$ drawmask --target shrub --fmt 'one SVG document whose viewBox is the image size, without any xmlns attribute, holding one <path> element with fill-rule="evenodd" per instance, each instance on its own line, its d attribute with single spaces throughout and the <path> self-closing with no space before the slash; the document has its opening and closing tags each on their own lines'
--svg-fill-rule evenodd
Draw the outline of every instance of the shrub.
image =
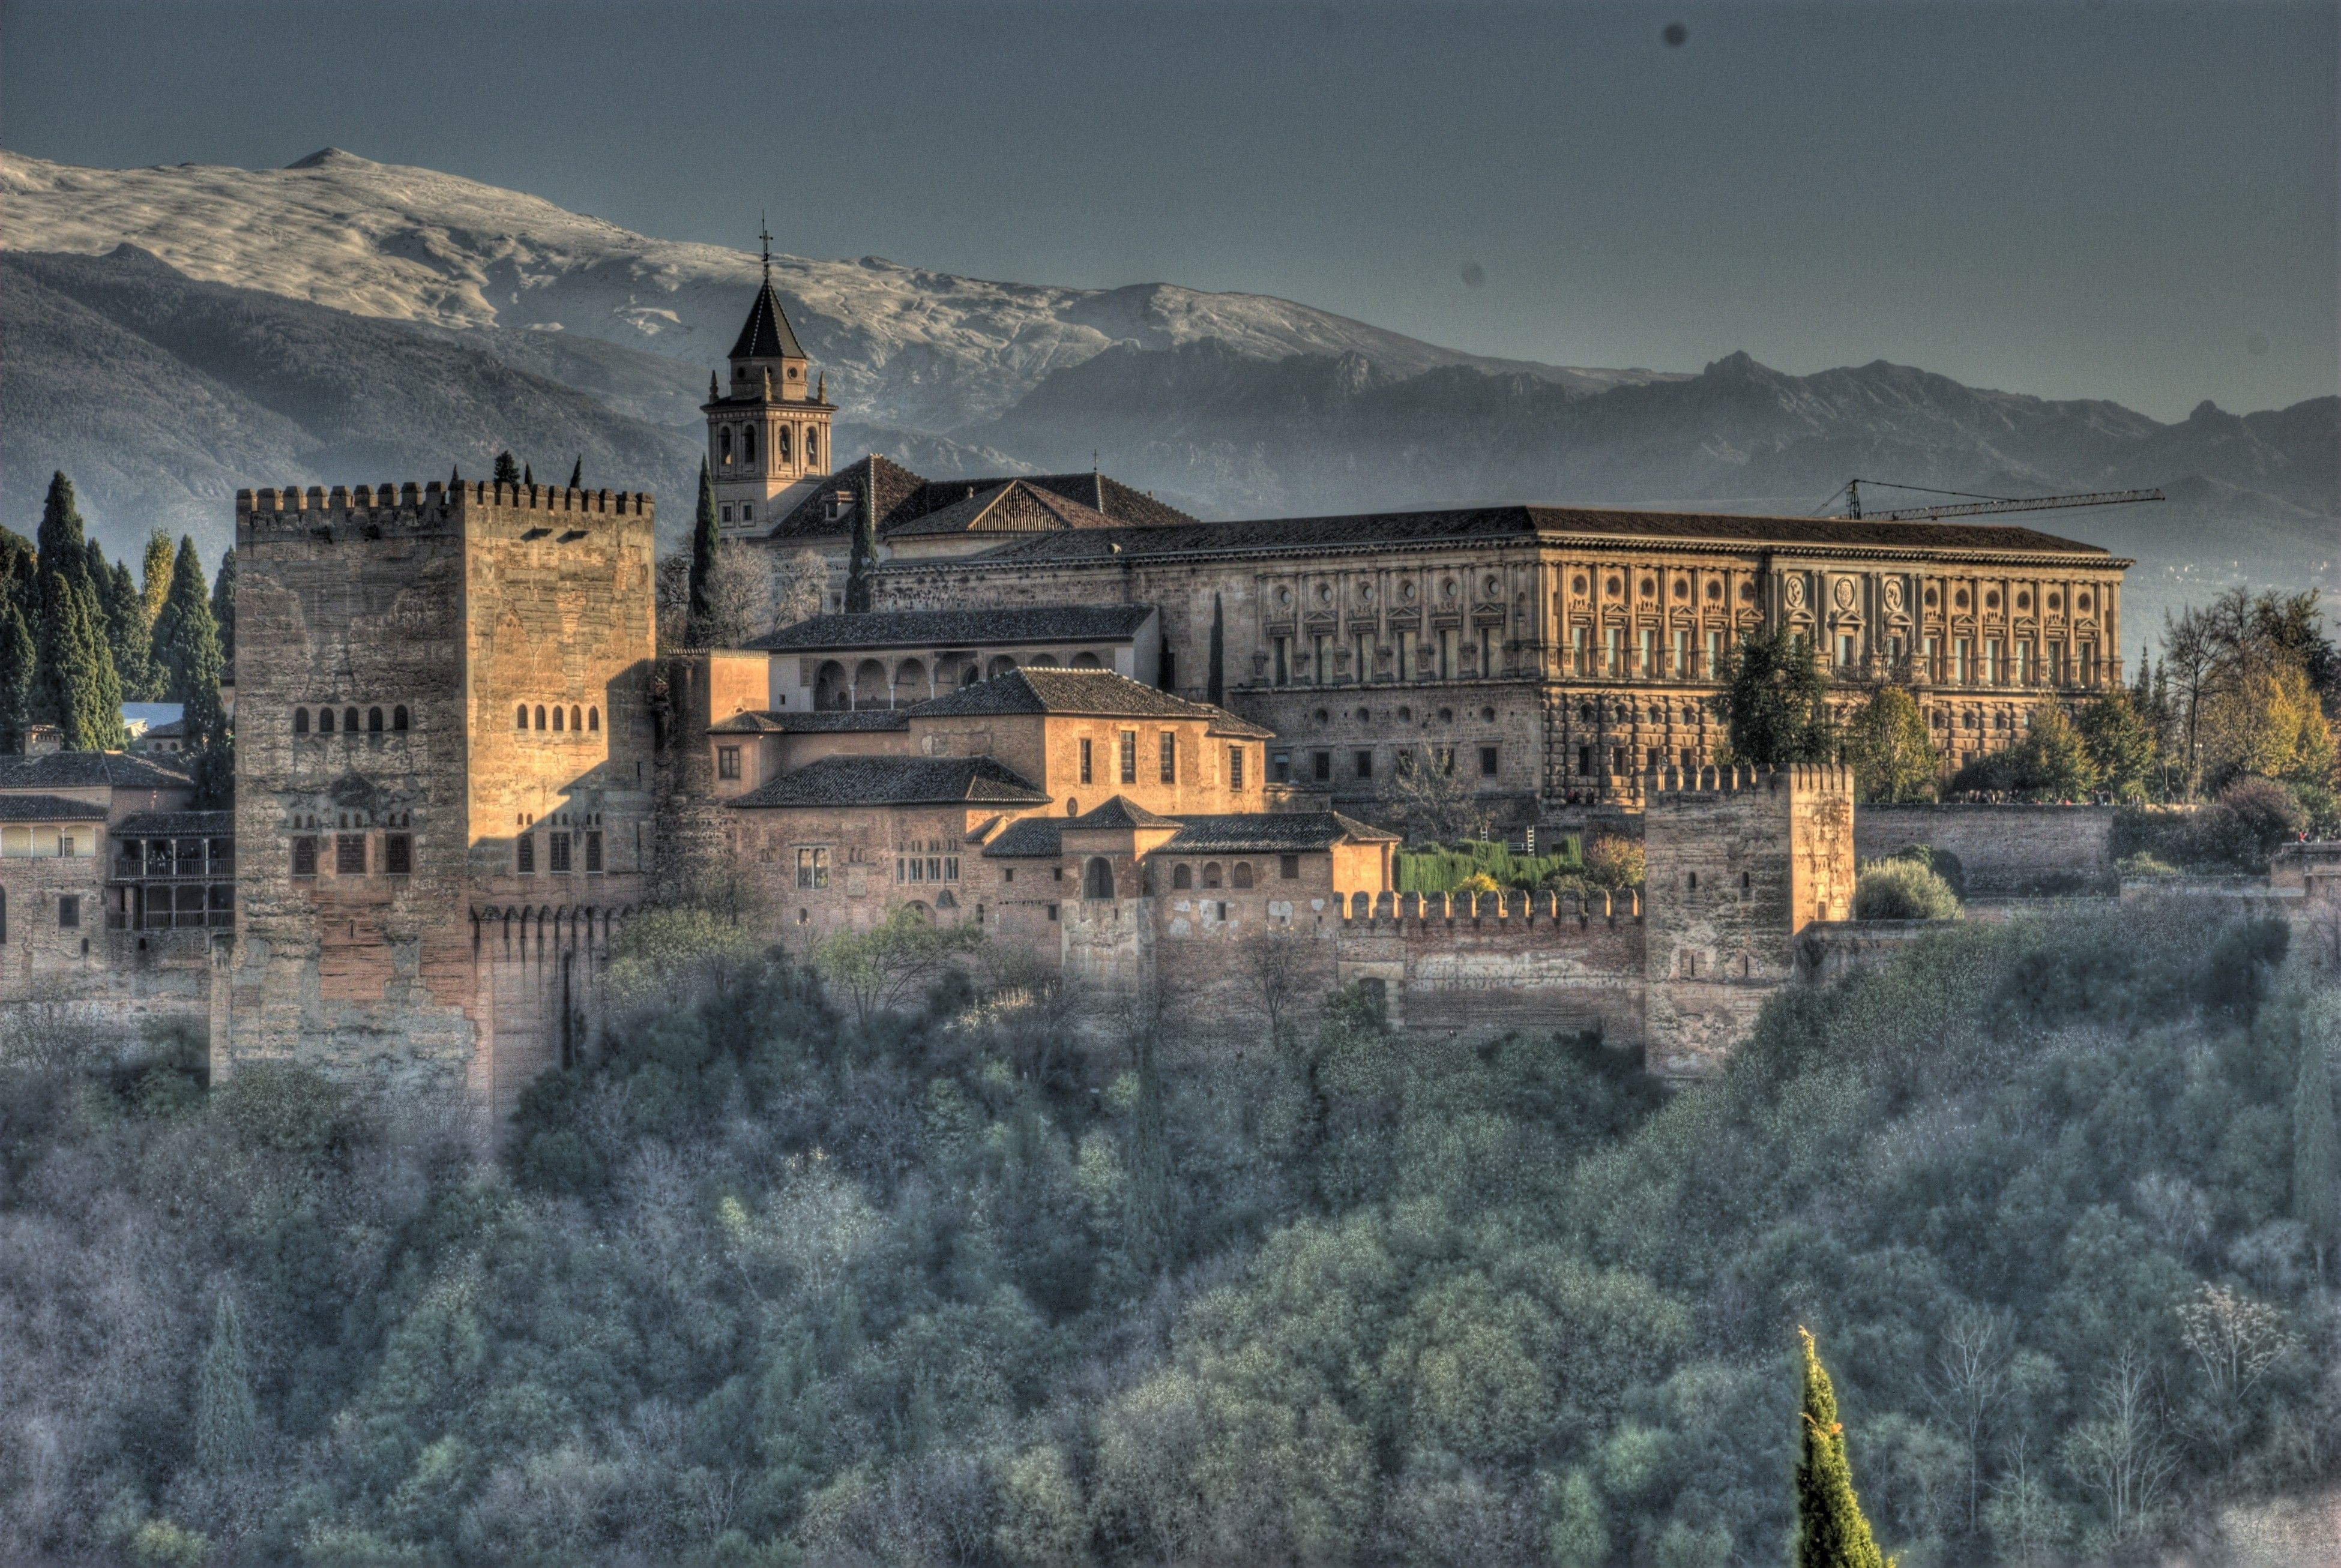
<svg viewBox="0 0 2341 1568">
<path fill-rule="evenodd" d="M 1955 898 L 1963 901 L 1967 895 L 1963 864 L 1954 853 L 1947 849 L 1923 844 L 1910 846 L 1886 858 L 1889 860 L 1912 862 L 1931 870 L 1948 885 Z"/>
<path fill-rule="evenodd" d="M 1646 854 L 1642 842 L 1617 836 L 1604 836 L 1593 839 L 1585 851 L 1586 874 L 1594 886 L 1620 890 L 1641 888 L 1645 882 Z"/>
<path fill-rule="evenodd" d="M 1960 916 L 1960 903 L 1948 883 L 1940 876 L 1918 861 L 1896 858 L 1874 864 L 1858 877 L 1853 904 L 1853 917 L 1858 920 L 1954 919 Z"/>
</svg>

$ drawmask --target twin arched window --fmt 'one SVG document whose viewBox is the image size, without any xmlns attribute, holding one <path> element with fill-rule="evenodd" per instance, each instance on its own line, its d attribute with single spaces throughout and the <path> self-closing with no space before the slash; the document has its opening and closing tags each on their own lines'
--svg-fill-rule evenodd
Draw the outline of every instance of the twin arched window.
<svg viewBox="0 0 2341 1568">
<path fill-rule="evenodd" d="M 776 461 L 782 463 L 790 462 L 792 446 L 789 427 L 782 425 L 777 429 L 775 436 Z"/>
</svg>

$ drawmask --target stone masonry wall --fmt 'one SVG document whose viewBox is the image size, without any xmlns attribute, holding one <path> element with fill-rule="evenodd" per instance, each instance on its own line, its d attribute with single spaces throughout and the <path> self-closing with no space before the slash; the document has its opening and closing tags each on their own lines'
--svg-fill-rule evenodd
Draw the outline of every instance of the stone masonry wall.
<svg viewBox="0 0 2341 1568">
<path fill-rule="evenodd" d="M 1856 816 L 1855 848 L 1861 861 L 1883 858 L 1918 844 L 1948 851 L 1958 858 L 1970 896 L 1991 897 L 2115 892 L 2118 883 L 2109 848 L 2117 808 L 2044 805 L 1865 805 Z"/>
</svg>

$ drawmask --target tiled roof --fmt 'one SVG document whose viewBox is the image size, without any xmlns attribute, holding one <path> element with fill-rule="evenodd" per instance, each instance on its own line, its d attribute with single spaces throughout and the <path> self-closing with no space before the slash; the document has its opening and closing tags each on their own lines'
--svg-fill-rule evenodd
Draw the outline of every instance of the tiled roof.
<svg viewBox="0 0 2341 1568">
<path fill-rule="evenodd" d="M 1154 610 L 1149 605 L 1103 605 L 884 611 L 821 614 L 750 641 L 747 647 L 775 651 L 965 647 L 1008 643 L 1029 644 L 1124 640 L 1134 636 Z"/>
<path fill-rule="evenodd" d="M 747 710 L 710 725 L 710 733 L 807 733 L 879 732 L 907 729 L 905 710 L 865 710 L 846 711 Z"/>
<path fill-rule="evenodd" d="M 45 794 L 0 795 L 0 822 L 103 822 L 107 815 L 107 806 Z"/>
<path fill-rule="evenodd" d="M 889 539 L 962 533 L 1036 532 L 1077 529 L 1112 529 L 1122 526 L 1117 520 L 1049 490 L 1017 480 L 985 490 L 970 485 L 965 498 L 930 512 L 887 524 L 881 531 Z"/>
<path fill-rule="evenodd" d="M 1102 717 L 1201 719 L 1211 722 L 1210 733 L 1265 738 L 1273 733 L 1220 709 L 1183 699 L 1111 671 L 1023 667 L 914 706 L 909 711 L 916 717 L 1055 713 Z"/>
<path fill-rule="evenodd" d="M 874 500 L 875 515 L 882 521 L 896 512 L 924 488 L 924 479 L 880 454 L 872 453 L 826 476 L 823 482 L 780 520 L 763 537 L 777 540 L 835 539 L 851 533 L 854 523 L 852 511 L 833 520 L 829 513 L 830 498 L 840 490 L 852 491 L 858 506 Z"/>
<path fill-rule="evenodd" d="M 1055 533 L 1009 541 L 975 557 L 983 561 L 1098 559 L 1120 554 L 1253 553 L 1273 550 L 1536 539 L 1551 536 L 1687 541 L 1753 547 L 1879 548 L 1960 551 L 2078 554 L 2113 560 L 2103 548 L 2015 526 L 1831 518 L 1804 518 L 1512 505 L 1495 507 L 1294 518 Z"/>
<path fill-rule="evenodd" d="M 1179 828 L 1180 819 L 1159 815 L 1117 794 L 1102 805 L 1064 822 L 1062 826 L 1078 829 Z"/>
<path fill-rule="evenodd" d="M 765 538 L 836 538 L 852 531 L 852 514 L 833 520 L 829 514 L 829 497 L 839 489 L 851 491 L 858 502 L 871 501 L 882 537 L 953 506 L 1016 483 L 1046 492 L 1125 527 L 1152 527 L 1196 523 L 1195 518 L 1096 471 L 1067 474 L 986 476 L 931 481 L 875 452 L 833 472 L 821 487 L 775 523 Z"/>
<path fill-rule="evenodd" d="M 34 756 L 0 759 L 0 791 L 114 787 L 151 788 L 190 788 L 193 782 L 187 775 L 150 759 L 119 752 L 62 751 Z"/>
<path fill-rule="evenodd" d="M 1338 842 L 1400 842 L 1400 836 L 1367 825 L 1335 811 L 1210 815 L 1182 818 L 1180 831 L 1162 848 L 1166 853 L 1293 852 L 1326 849 Z"/>
<path fill-rule="evenodd" d="M 741 809 L 815 806 L 865 806 L 932 804 L 1046 804 L 1051 798 L 992 758 L 838 757 L 822 759 L 770 781 L 727 803 Z"/>
<path fill-rule="evenodd" d="M 116 839 L 145 837 L 232 837 L 234 815 L 230 810 L 136 813 L 125 819 L 112 829 Z"/>
<path fill-rule="evenodd" d="M 775 290 L 768 280 L 762 285 L 728 358 L 734 360 L 789 357 L 802 359 L 806 357 L 789 323 Z"/>
<path fill-rule="evenodd" d="M 987 858 L 1058 858 L 1061 852 L 1061 833 L 1068 819 L 1061 817 L 1036 816 L 1021 819 L 1011 824 L 986 845 L 981 853 Z"/>
</svg>

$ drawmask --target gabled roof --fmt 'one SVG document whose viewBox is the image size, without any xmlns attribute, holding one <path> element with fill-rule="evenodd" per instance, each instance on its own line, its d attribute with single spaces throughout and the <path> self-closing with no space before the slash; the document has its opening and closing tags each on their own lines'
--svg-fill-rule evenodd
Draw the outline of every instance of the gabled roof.
<svg viewBox="0 0 2341 1568">
<path fill-rule="evenodd" d="M 971 647 L 1008 643 L 1034 644 L 1128 640 L 1155 611 L 1151 605 L 1101 605 L 832 613 L 814 616 L 750 641 L 748 648 L 777 651 Z"/>
<path fill-rule="evenodd" d="M 968 804 L 1040 805 L 1050 803 L 1051 797 L 992 758 L 838 757 L 818 760 L 726 802 L 735 809 L 817 806 L 945 805 Z"/>
<path fill-rule="evenodd" d="M 880 732 L 907 729 L 905 710 L 875 709 L 842 711 L 746 710 L 711 724 L 710 734 Z"/>
<path fill-rule="evenodd" d="M 1274 733 L 1212 705 L 1191 701 L 1107 670 L 1023 667 L 917 705 L 907 710 L 914 717 L 1060 714 L 1116 718 L 1173 718 L 1209 720 L 1211 733 L 1268 739 Z"/>
<path fill-rule="evenodd" d="M 1335 811 L 1208 815 L 1181 818 L 1180 831 L 1161 849 L 1164 853 L 1294 852 L 1327 849 L 1338 842 L 1401 842 L 1400 836 L 1370 826 Z"/>
<path fill-rule="evenodd" d="M 732 360 L 807 357 L 794 334 L 774 288 L 767 278 L 758 293 L 748 317 L 728 357 Z"/>
<path fill-rule="evenodd" d="M 881 530 L 885 537 L 894 539 L 956 534 L 1017 533 L 1052 531 L 1072 529 L 1112 529 L 1121 526 L 1116 520 L 1081 503 L 1020 479 L 981 491 L 970 485 L 970 493 L 960 501 L 917 517 L 904 519 Z"/>
<path fill-rule="evenodd" d="M 232 810 L 136 813 L 124 819 L 113 830 L 116 839 L 146 837 L 231 837 L 234 829 Z"/>
<path fill-rule="evenodd" d="M 1061 817 L 1027 817 L 1011 823 L 985 846 L 981 854 L 986 858 L 1057 858 L 1061 853 L 1061 831 L 1069 819 Z"/>
<path fill-rule="evenodd" d="M 103 822 L 108 814 L 107 806 L 51 795 L 38 794 L 0 795 L 0 822 Z"/>
<path fill-rule="evenodd" d="M 105 787 L 157 788 L 192 788 L 190 777 L 146 758 L 118 752 L 62 751 L 34 756 L 0 759 L 0 791 L 26 791 Z"/>
<path fill-rule="evenodd" d="M 1073 829 L 1177 829 L 1180 824 L 1179 819 L 1157 814 L 1131 801 L 1121 795 L 1116 795 L 1103 804 L 1062 823 L 1062 827 Z"/>
<path fill-rule="evenodd" d="M 2095 557 L 2107 565 L 2119 564 L 2103 548 L 2011 525 L 1507 505 L 1434 511 L 1383 512 L 1059 532 L 1009 541 L 970 559 L 982 562 L 1083 560 L 1115 556 L 1250 554 L 1284 550 L 1569 539 L 1705 543 L 1743 548 L 1889 549 L 1999 554 L 2060 554 Z"/>
<path fill-rule="evenodd" d="M 1049 494 L 1121 527 L 1152 527 L 1197 523 L 1195 518 L 1110 477 L 1093 471 L 1066 474 L 1002 475 L 931 481 L 874 452 L 826 476 L 821 486 L 774 523 L 764 538 L 838 538 L 852 531 L 852 514 L 831 518 L 829 499 L 840 489 L 852 492 L 857 506 L 870 504 L 882 538 L 933 514 L 1015 483 Z"/>
</svg>

